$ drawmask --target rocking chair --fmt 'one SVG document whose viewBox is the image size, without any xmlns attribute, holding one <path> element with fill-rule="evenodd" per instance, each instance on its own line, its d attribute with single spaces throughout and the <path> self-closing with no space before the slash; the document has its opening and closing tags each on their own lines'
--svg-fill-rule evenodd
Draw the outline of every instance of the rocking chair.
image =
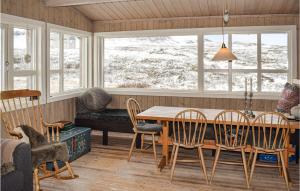
<svg viewBox="0 0 300 191">
<path fill-rule="evenodd" d="M 1 118 L 8 134 L 13 138 L 22 139 L 27 132 L 32 149 L 31 155 L 32 153 L 33 170 L 35 182 L 35 191 L 40 191 L 40 180 L 50 177 L 54 177 L 60 179 L 73 179 L 79 177 L 75 175 L 68 161 L 68 152 L 66 144 L 61 142 L 60 141 L 59 129 L 63 127 L 63 124 L 59 123 L 52 124 L 44 122 L 40 100 L 41 93 L 40 91 L 24 89 L 22 90 L 2 91 L 0 96 L 1 104 Z M 54 171 L 47 169 L 46 162 L 53 162 Z M 69 176 L 60 176 L 59 173 L 68 170 Z M 65 166 L 59 167 L 57 160 L 64 162 Z M 30 139 L 29 134 L 33 135 Z"/>
</svg>

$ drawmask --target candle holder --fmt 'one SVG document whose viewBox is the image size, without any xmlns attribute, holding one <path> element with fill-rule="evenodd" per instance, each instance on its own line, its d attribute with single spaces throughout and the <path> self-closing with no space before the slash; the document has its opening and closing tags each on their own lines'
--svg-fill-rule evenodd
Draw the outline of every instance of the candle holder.
<svg viewBox="0 0 300 191">
<path fill-rule="evenodd" d="M 245 97 L 244 100 L 244 112 L 247 116 L 251 118 L 255 118 L 255 116 L 252 109 L 253 103 L 253 94 L 251 91 L 249 94 L 249 98 L 248 100 L 248 95 L 246 91 L 245 90 L 244 97 Z"/>
<path fill-rule="evenodd" d="M 253 92 L 250 92 L 249 97 L 249 102 L 248 109 L 250 110 L 247 110 L 247 116 L 251 118 L 255 118 L 255 116 L 252 109 L 253 103 Z"/>
</svg>

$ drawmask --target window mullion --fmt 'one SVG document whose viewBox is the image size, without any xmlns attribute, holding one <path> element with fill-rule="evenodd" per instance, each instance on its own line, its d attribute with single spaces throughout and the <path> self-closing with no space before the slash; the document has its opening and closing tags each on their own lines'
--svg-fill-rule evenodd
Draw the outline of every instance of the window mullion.
<svg viewBox="0 0 300 191">
<path fill-rule="evenodd" d="M 232 61 L 228 61 L 228 91 L 231 92 L 232 92 Z M 228 35 L 228 47 L 232 52 L 232 35 L 230 32 Z"/>
<path fill-rule="evenodd" d="M 204 36 L 202 32 L 199 36 L 198 34 L 198 60 L 197 58 L 198 62 L 198 90 L 201 92 L 205 91 L 204 90 L 204 39 L 203 41 Z"/>
<path fill-rule="evenodd" d="M 261 61 L 261 33 L 258 33 L 257 36 L 257 92 L 261 92 L 262 77 L 261 72 L 262 72 Z"/>
<path fill-rule="evenodd" d="M 63 68 L 64 60 L 64 34 L 62 33 L 60 33 L 60 61 L 59 59 L 60 63 L 60 83 L 59 81 L 60 85 L 59 91 L 61 94 L 64 90 L 64 66 Z"/>
</svg>

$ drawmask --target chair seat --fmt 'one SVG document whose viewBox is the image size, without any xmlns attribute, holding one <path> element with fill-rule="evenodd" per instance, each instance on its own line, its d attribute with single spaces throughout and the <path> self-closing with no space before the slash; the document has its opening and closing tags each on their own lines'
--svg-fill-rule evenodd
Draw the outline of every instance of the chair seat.
<svg viewBox="0 0 300 191">
<path fill-rule="evenodd" d="M 137 124 L 137 130 L 139 131 L 154 132 L 160 132 L 162 129 L 162 125 L 158 124 L 153 124 L 142 122 L 141 122 Z"/>
<path fill-rule="evenodd" d="M 48 144 L 39 146 L 31 149 L 32 155 L 32 160 L 34 167 L 41 164 L 41 162 L 51 162 L 56 160 L 60 160 L 66 162 L 67 162 L 69 158 L 68 151 L 66 143 L 55 143 L 53 144 Z"/>
</svg>

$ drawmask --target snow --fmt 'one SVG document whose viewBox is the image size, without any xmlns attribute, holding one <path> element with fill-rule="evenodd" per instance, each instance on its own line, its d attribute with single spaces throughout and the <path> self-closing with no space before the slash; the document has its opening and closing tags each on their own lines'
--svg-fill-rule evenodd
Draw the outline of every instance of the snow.
<svg viewBox="0 0 300 191">
<path fill-rule="evenodd" d="M 137 88 L 160 89 L 180 89 L 185 90 L 198 88 L 198 59 L 197 36 L 192 34 L 191 36 L 172 36 L 150 37 L 124 38 L 106 38 L 104 46 L 104 86 L 107 88 Z M 288 70 L 288 59 L 287 36 L 286 32 L 278 34 L 261 34 L 261 64 L 263 69 L 277 69 Z M 67 90 L 75 89 L 80 87 L 80 39 L 73 36 L 66 35 L 64 41 L 64 56 L 63 60 L 64 74 L 64 89 Z M 257 38 L 256 34 L 233 34 L 232 39 L 233 43 L 232 48 L 233 52 L 239 59 L 232 62 L 232 69 L 257 69 Z M 204 35 L 204 52 L 203 56 L 204 69 L 228 69 L 228 62 L 214 62 L 210 60 L 218 50 L 222 42 L 222 35 Z M 24 29 L 14 31 L 14 66 L 15 70 L 25 70 L 34 69 L 34 62 L 26 63 L 24 57 L 28 52 L 26 42 L 26 34 Z M 212 70 L 204 73 L 204 90 L 228 90 L 228 72 L 218 72 Z M 262 73 L 262 91 L 280 91 L 283 85 L 287 80 L 287 73 Z M 59 33 L 51 33 L 50 50 L 50 70 L 60 70 L 59 59 Z M 244 88 L 244 77 L 252 77 L 254 82 L 254 91 L 257 87 L 257 74 L 252 72 L 248 73 L 241 72 L 232 74 L 232 91 L 242 91 Z M 51 94 L 59 92 L 59 81 L 61 77 L 58 73 L 52 73 L 50 77 L 50 86 Z M 14 83 L 21 87 L 27 87 L 30 80 L 23 78 L 16 78 Z M 228 45 L 228 34 L 224 38 L 226 45 Z"/>
<path fill-rule="evenodd" d="M 176 36 L 169 36 L 167 37 L 149 37 L 127 38 L 109 38 L 105 39 L 104 58 L 104 86 L 108 88 L 137 88 L 160 89 L 198 89 L 197 42 L 197 36 L 186 36 L 182 37 Z M 287 38 L 287 34 L 262 34 L 262 52 L 261 56 L 263 69 L 288 69 L 287 41 L 281 38 Z M 232 69 L 257 69 L 257 34 L 232 34 L 233 45 L 232 46 L 234 54 L 238 57 L 238 60 L 232 62 Z M 204 69 L 228 69 L 228 62 L 215 62 L 211 60 L 220 47 L 222 40 L 222 35 L 204 35 Z M 229 89 L 228 84 L 228 72 L 212 72 L 204 72 L 204 90 L 221 90 L 226 91 Z M 262 91 L 280 91 L 287 80 L 287 73 L 274 75 L 273 73 L 262 73 Z M 257 73 L 232 73 L 232 91 L 244 91 L 244 77 L 252 77 L 254 82 L 253 89 L 257 90 Z M 228 36 L 225 34 L 225 42 L 228 46 Z"/>
</svg>

